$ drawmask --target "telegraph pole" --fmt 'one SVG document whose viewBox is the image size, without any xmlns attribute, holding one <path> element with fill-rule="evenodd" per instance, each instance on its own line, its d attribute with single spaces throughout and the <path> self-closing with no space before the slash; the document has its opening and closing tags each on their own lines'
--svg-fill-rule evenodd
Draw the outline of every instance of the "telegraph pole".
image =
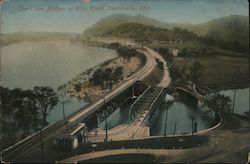
<svg viewBox="0 0 250 164">
<path fill-rule="evenodd" d="M 64 104 L 65 102 L 64 101 L 62 102 L 63 108 L 63 119 L 65 119 L 65 113 Z"/>
<path fill-rule="evenodd" d="M 105 131 L 106 135 L 105 139 L 106 143 L 108 141 L 108 137 L 107 126 L 107 119 L 108 115 L 106 110 L 105 112 L 105 117 L 104 115 L 105 119 Z M 105 97 L 103 97 L 104 101 L 104 108 L 106 103 Z"/>
<path fill-rule="evenodd" d="M 166 116 L 165 119 L 165 123 L 164 136 L 166 136 L 166 131 L 167 125 L 168 111 L 168 104 L 167 106 Z"/>
<path fill-rule="evenodd" d="M 43 145 L 42 131 L 41 127 L 39 131 L 40 131 L 40 133 L 41 147 L 41 162 L 44 163 L 44 158 Z"/>
<path fill-rule="evenodd" d="M 236 90 L 235 88 L 234 93 L 233 103 L 232 112 L 234 113 L 235 100 L 236 94 Z"/>
<path fill-rule="evenodd" d="M 40 156 L 41 160 L 40 158 L 42 164 L 43 162 L 44 164 L 44 155 L 43 142 L 42 129 L 42 127 L 37 127 L 36 129 L 37 131 L 37 135 L 39 132 L 40 138 L 40 146 L 41 144 L 40 150 L 41 148 L 40 152 L 41 152 Z"/>
<path fill-rule="evenodd" d="M 3 134 L 1 137 L 0 135 L 1 139 L 1 153 L 0 162 L 3 163 L 2 160 L 3 162 L 3 145 L 4 147 L 3 142 Z"/>
<path fill-rule="evenodd" d="M 105 114 L 105 125 L 106 139 L 105 139 L 107 143 L 108 139 L 108 132 L 107 129 L 108 131 L 107 126 L 107 119 L 108 115 L 106 111 Z"/>
<path fill-rule="evenodd" d="M 174 137 L 176 130 L 177 122 L 175 122 L 174 130 L 173 135 Z"/>
<path fill-rule="evenodd" d="M 193 137 L 193 133 L 194 129 L 193 131 L 194 127 L 193 129 L 194 120 L 193 115 L 191 119 L 192 119 L 192 135 Z"/>
</svg>

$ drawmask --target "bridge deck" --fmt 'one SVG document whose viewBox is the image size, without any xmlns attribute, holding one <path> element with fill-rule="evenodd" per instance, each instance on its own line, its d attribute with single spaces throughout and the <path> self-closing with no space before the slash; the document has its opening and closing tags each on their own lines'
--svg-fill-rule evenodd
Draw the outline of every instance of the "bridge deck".
<svg viewBox="0 0 250 164">
<path fill-rule="evenodd" d="M 158 100 L 162 94 L 164 89 L 159 87 L 149 87 L 131 106 L 132 106 L 131 110 L 137 108 L 139 109 L 138 113 L 134 119 L 130 124 L 123 124 L 109 130 L 108 131 L 108 140 L 125 140 L 143 138 L 150 136 L 149 127 L 146 126 L 149 120 L 150 116 L 155 109 L 155 103 L 159 101 Z M 89 132 L 88 136 L 88 140 L 92 142 L 103 142 L 106 136 L 106 131 L 98 128 L 93 130 Z"/>
</svg>

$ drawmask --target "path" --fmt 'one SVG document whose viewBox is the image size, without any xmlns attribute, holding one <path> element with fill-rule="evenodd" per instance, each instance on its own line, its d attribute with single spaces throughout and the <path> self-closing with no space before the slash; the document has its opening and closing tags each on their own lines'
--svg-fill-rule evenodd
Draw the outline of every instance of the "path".
<svg viewBox="0 0 250 164">
<path fill-rule="evenodd" d="M 162 79 L 158 85 L 160 87 L 167 88 L 171 81 L 171 79 L 169 75 L 168 66 L 167 68 L 167 63 L 161 55 L 155 51 L 147 47 L 143 47 L 156 58 L 158 58 L 163 64 L 164 70 L 164 74 Z"/>
</svg>

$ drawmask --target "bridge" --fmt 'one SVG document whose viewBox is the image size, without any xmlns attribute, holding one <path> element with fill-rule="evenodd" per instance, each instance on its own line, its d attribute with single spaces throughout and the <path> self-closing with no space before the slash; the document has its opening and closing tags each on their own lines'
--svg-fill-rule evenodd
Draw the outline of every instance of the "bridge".
<svg viewBox="0 0 250 164">
<path fill-rule="evenodd" d="M 107 130 L 108 139 L 107 140 L 111 141 L 125 140 L 142 138 L 149 137 L 150 134 L 148 125 L 156 109 L 161 105 L 164 100 L 166 94 L 166 90 L 164 89 L 165 88 L 148 86 L 146 90 L 139 96 L 138 97 L 130 107 L 129 116 L 129 124 L 120 125 L 110 130 Z M 92 142 L 101 142 L 105 141 L 106 137 L 106 131 L 101 129 L 94 129 L 88 133 L 88 140 Z"/>
<path fill-rule="evenodd" d="M 20 161 L 23 157 L 30 154 L 34 149 L 39 147 L 43 143 L 47 143 L 52 140 L 55 135 L 55 132 L 60 132 L 72 125 L 70 123 L 84 122 L 90 118 L 97 115 L 103 110 L 105 110 L 107 106 L 111 106 L 115 107 L 115 106 L 119 105 L 119 100 L 112 104 L 112 101 L 116 99 L 116 97 L 125 97 L 132 94 L 131 88 L 137 88 L 138 81 L 140 81 L 149 75 L 153 70 L 157 63 L 155 61 L 155 54 L 152 54 L 153 50 L 149 51 L 147 47 L 147 49 L 140 50 L 145 54 L 146 58 L 146 64 L 137 72 L 119 84 L 108 93 L 101 99 L 84 107 L 76 112 L 69 116 L 64 120 L 59 121 L 46 127 L 24 139 L 10 147 L 6 149 L 2 152 L 2 161 L 15 162 Z M 144 109 L 129 126 L 138 125 L 138 127 L 142 127 L 147 121 L 142 120 L 149 120 L 153 110 L 155 110 L 156 105 L 159 100 L 158 99 L 152 99 L 152 102 L 149 107 Z M 164 92 L 160 89 L 156 89 L 158 93 Z M 143 86 L 141 89 L 139 86 L 139 93 L 143 90 Z M 161 94 L 156 94 L 157 96 L 161 97 Z M 143 122 L 138 124 L 141 119 Z M 138 101 L 139 104 L 142 100 Z M 131 129 L 136 129 L 135 127 Z"/>
<path fill-rule="evenodd" d="M 189 82 L 184 85 L 180 87 L 181 86 L 177 87 L 176 86 L 176 90 L 180 90 L 185 92 L 191 95 L 204 104 L 213 109 L 213 106 L 211 106 L 211 102 L 215 100 L 215 98 L 218 98 L 219 94 L 219 93 L 205 86 L 198 84 L 200 85 L 195 85 L 194 83 L 190 82 Z"/>
</svg>

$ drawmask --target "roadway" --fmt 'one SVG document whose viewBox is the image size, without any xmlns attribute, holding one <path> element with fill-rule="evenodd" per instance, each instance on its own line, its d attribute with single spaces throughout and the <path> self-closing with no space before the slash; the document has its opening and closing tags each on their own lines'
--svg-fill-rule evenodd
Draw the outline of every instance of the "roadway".
<svg viewBox="0 0 250 164">
<path fill-rule="evenodd" d="M 163 64 L 164 72 L 163 77 L 159 84 L 158 85 L 158 86 L 163 88 L 167 88 L 171 81 L 171 80 L 168 69 L 167 63 L 161 55 L 155 51 L 147 47 L 144 47 L 146 50 L 156 58 L 158 58 Z"/>
</svg>

